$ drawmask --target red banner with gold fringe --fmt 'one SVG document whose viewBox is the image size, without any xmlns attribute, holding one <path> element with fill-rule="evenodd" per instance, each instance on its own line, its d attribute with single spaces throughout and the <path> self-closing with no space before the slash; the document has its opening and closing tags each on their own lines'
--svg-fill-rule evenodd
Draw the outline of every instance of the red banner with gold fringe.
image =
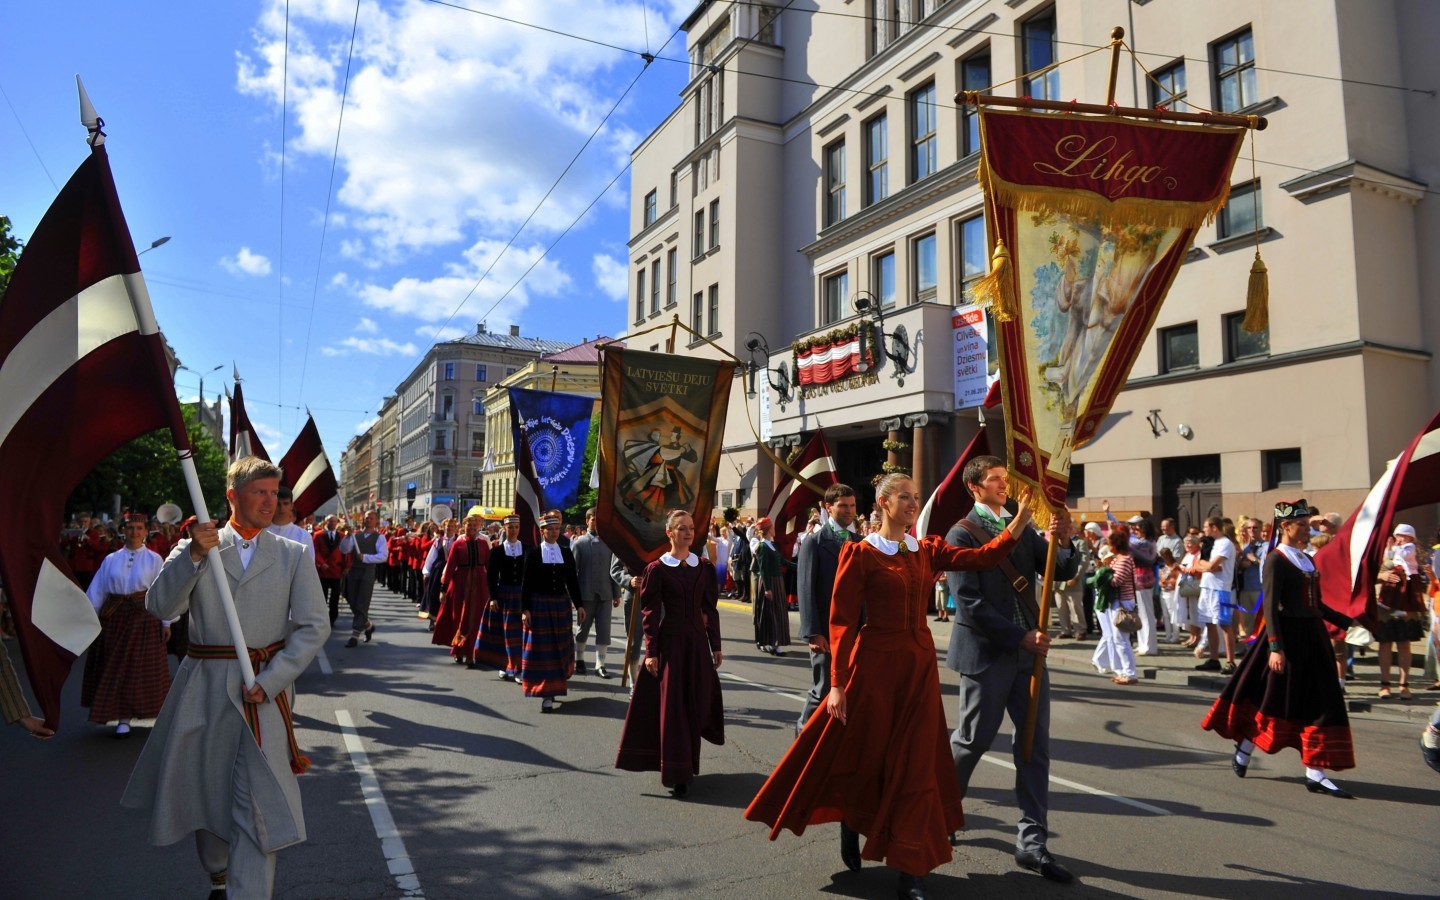
<svg viewBox="0 0 1440 900">
<path fill-rule="evenodd" d="M 1066 505 L 1071 452 L 1092 439 L 1125 383 L 1140 348 L 1191 245 L 1197 228 L 1213 218 L 1228 197 L 1231 172 L 1245 129 L 1154 123 L 1112 117 L 980 110 L 982 149 L 979 179 L 985 194 L 992 267 L 975 292 L 994 314 L 1007 428 L 1008 462 L 1013 481 L 1036 488 L 1054 509 Z M 1048 518 L 1047 510 L 1037 509 L 1037 521 Z"/>
</svg>

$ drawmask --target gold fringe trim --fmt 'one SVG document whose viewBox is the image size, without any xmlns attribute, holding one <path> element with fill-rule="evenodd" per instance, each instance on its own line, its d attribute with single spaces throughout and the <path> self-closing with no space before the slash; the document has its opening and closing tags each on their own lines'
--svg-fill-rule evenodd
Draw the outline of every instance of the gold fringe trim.
<svg viewBox="0 0 1440 900">
<path fill-rule="evenodd" d="M 1242 323 L 1242 329 L 1250 334 L 1268 330 L 1268 300 L 1269 296 L 1268 279 L 1268 270 L 1258 249 L 1250 271 L 1247 294 L 1245 318 Z"/>
<path fill-rule="evenodd" d="M 1015 319 L 1019 311 L 1018 300 L 1015 296 L 1012 261 L 1008 250 L 1003 239 L 997 239 L 992 255 L 990 272 L 976 283 L 974 293 L 977 303 L 986 307 L 996 322 L 1008 322 Z"/>
<path fill-rule="evenodd" d="M 1043 529 L 1047 528 L 1054 516 L 1053 512 L 1039 485 L 1012 472 L 1007 476 L 1008 493 L 1011 498 L 1018 498 L 1022 491 L 1028 490 L 1031 494 L 1031 500 L 1032 520 L 1036 527 Z"/>
</svg>

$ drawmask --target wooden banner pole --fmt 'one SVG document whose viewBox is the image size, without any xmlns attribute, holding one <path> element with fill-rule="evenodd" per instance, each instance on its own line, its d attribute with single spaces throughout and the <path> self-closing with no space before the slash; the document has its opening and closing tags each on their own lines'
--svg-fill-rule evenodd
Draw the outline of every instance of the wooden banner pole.
<svg viewBox="0 0 1440 900">
<path fill-rule="evenodd" d="M 1030 686 L 1029 702 L 1021 746 L 1022 760 L 1028 763 L 1032 758 L 1034 739 L 1040 699 L 1040 689 L 1044 673 L 1045 657 L 1040 654 L 1034 654 Z M 1037 630 L 1044 634 L 1048 633 L 1049 612 L 1053 596 L 1053 578 L 1059 545 L 1058 537 L 1052 537 L 1049 543 L 1042 585 L 1037 626 Z"/>
<path fill-rule="evenodd" d="M 1125 32 L 1123 27 L 1117 26 L 1112 29 L 1111 36 L 1111 49 L 1112 53 L 1108 78 L 1106 98 L 1106 107 L 1114 106 L 1119 63 Z"/>
</svg>

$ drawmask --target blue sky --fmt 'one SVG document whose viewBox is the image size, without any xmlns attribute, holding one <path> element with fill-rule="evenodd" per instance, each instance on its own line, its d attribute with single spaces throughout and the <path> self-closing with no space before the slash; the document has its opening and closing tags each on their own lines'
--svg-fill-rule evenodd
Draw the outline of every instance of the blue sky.
<svg viewBox="0 0 1440 900">
<path fill-rule="evenodd" d="M 24 240 L 86 152 L 73 78 L 79 72 L 106 127 L 109 153 L 133 238 L 140 249 L 164 235 L 173 240 L 141 257 L 159 323 L 186 366 L 204 372 L 209 397 L 228 381 L 233 360 L 244 380 L 248 411 L 273 457 L 287 449 L 311 407 L 335 465 L 346 442 L 372 418 L 381 398 L 409 373 L 435 337 L 468 332 L 482 316 L 496 330 L 517 322 L 525 335 L 574 341 L 619 331 L 624 325 L 628 175 L 601 196 L 636 144 L 674 108 L 688 68 L 662 59 L 651 65 L 548 199 L 539 202 L 644 65 L 638 55 L 457 9 L 462 6 L 639 51 L 684 60 L 684 35 L 659 49 L 691 8 L 690 0 L 454 0 L 361 0 L 338 156 L 336 134 L 356 6 L 355 0 L 291 0 L 286 50 L 286 4 L 144 0 L 132 3 L 47 1 L 8 5 L 0 47 L 0 206 Z M 521 275 L 597 196 L 602 199 L 522 281 Z M 180 371 L 177 392 L 191 400 L 199 387 L 195 373 Z M 497 255 L 533 211 L 533 218 L 497 263 Z M 492 263 L 493 271 L 460 306 Z"/>
</svg>

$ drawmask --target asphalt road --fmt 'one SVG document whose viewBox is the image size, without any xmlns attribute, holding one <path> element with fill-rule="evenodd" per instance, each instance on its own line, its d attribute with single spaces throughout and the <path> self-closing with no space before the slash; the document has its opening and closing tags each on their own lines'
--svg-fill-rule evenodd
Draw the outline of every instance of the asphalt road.
<svg viewBox="0 0 1440 900">
<path fill-rule="evenodd" d="M 672 799 L 654 775 L 620 772 L 612 766 L 628 698 L 617 679 L 576 678 L 559 714 L 546 716 L 513 685 L 450 664 L 406 602 L 377 591 L 375 641 L 347 651 L 341 629 L 298 685 L 297 737 L 314 766 L 301 780 L 310 841 L 281 853 L 275 895 L 284 898 L 486 898 L 894 896 L 894 873 L 873 863 L 853 875 L 841 866 L 833 824 L 769 842 L 765 826 L 744 821 L 741 812 L 788 745 L 810 669 L 802 647 L 779 659 L 760 655 L 749 641 L 749 612 L 724 609 L 726 745 L 702 750 L 702 773 L 686 801 Z M 1056 669 L 1053 674 L 1051 850 L 1079 876 L 1071 887 L 1052 885 L 1012 864 L 1015 812 L 1007 728 L 978 770 L 966 801 L 967 827 L 954 861 L 926 878 L 933 897 L 1355 897 L 1440 895 L 1440 779 L 1418 758 L 1418 722 L 1373 713 L 1352 719 L 1360 767 L 1338 778 L 1358 799 L 1348 802 L 1306 792 L 1297 753 L 1256 758 L 1245 781 L 1230 774 L 1227 743 L 1197 726 L 1212 697 L 1197 688 L 1153 685 L 1123 689 L 1093 675 Z M 78 707 L 80 664 L 69 681 L 63 733 L 48 744 L 32 740 L 17 728 L 0 729 L 0 860 L 0 898 L 96 897 L 201 898 L 209 886 L 188 844 L 150 848 L 143 817 L 117 804 L 148 730 L 116 742 Z M 956 677 L 941 667 L 948 712 L 953 720 Z M 935 624 L 937 639 L 947 638 L 949 625 Z"/>
</svg>

